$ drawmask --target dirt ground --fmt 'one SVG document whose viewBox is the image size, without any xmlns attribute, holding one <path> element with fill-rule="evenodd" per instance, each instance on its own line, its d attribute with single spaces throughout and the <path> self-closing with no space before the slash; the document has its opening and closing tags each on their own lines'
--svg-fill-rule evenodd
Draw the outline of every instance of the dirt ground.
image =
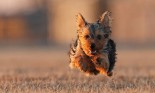
<svg viewBox="0 0 155 93">
<path fill-rule="evenodd" d="M 48 47 L 43 47 L 15 48 L 0 48 L 0 93 L 155 93 L 155 49 L 150 48 L 140 49 L 121 49 L 121 48 L 117 50 L 117 62 L 114 71 L 114 75 L 110 78 L 102 75 L 92 76 L 87 76 L 77 70 L 71 70 L 68 65 L 69 65 L 69 59 L 67 53 L 67 49 Z"/>
</svg>

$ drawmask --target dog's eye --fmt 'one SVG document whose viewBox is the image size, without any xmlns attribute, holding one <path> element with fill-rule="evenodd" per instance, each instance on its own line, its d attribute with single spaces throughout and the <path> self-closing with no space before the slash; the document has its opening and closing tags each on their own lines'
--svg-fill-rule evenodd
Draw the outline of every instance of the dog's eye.
<svg viewBox="0 0 155 93">
<path fill-rule="evenodd" d="M 89 35 L 85 35 L 85 38 L 88 39 L 91 37 Z"/>
<path fill-rule="evenodd" d="M 105 33 L 104 38 L 108 38 L 109 36 L 110 35 L 106 34 Z"/>
<path fill-rule="evenodd" d="M 101 35 L 97 35 L 97 39 L 101 40 L 102 36 Z"/>
</svg>

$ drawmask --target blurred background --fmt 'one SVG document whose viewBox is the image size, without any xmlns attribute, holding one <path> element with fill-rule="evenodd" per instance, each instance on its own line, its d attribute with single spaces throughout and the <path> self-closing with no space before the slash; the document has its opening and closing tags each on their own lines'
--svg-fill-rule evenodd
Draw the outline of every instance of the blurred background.
<svg viewBox="0 0 155 93">
<path fill-rule="evenodd" d="M 30 44 L 37 45 L 37 44 L 44 45 L 51 45 L 55 44 L 68 45 L 76 35 L 76 17 L 75 17 L 77 13 L 81 13 L 85 17 L 88 22 L 94 22 L 100 17 L 102 13 L 106 10 L 112 11 L 112 15 L 114 19 L 113 26 L 113 32 L 112 36 L 119 44 L 153 45 L 155 41 L 155 30 L 154 32 L 155 26 L 154 27 L 155 16 L 154 18 L 155 13 L 154 9 L 155 2 L 152 0 L 95 0 L 1 0 L 0 3 L 0 45 L 15 44 L 27 44 L 32 45 Z"/>
<path fill-rule="evenodd" d="M 104 11 L 108 10 L 112 12 L 113 21 L 112 34 L 112 38 L 117 42 L 118 50 L 118 66 L 122 62 L 126 61 L 131 64 L 136 63 L 140 64 L 142 60 L 146 62 L 152 62 L 155 60 L 153 54 L 154 56 L 155 34 L 155 1 L 153 0 L 0 0 L 0 59 L 0 63 L 1 69 L 10 66 L 14 66 L 20 68 L 26 67 L 26 62 L 30 66 L 34 66 L 43 67 L 44 65 L 54 68 L 55 64 L 63 65 L 64 67 L 68 67 L 68 58 L 67 53 L 69 49 L 69 45 L 76 37 L 76 29 L 77 31 L 76 22 L 76 14 L 81 13 L 85 17 L 88 22 L 95 22 L 101 15 Z"/>
</svg>

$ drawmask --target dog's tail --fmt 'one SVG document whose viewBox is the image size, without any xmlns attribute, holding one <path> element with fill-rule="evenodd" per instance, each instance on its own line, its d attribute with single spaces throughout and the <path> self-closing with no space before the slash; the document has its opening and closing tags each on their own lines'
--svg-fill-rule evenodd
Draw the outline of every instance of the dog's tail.
<svg viewBox="0 0 155 93">
<path fill-rule="evenodd" d="M 108 56 L 110 64 L 108 71 L 109 72 L 111 72 L 113 69 L 115 65 L 116 59 L 116 46 L 115 42 L 111 39 L 109 39 L 108 44 L 109 51 L 107 52 L 109 52 Z"/>
</svg>

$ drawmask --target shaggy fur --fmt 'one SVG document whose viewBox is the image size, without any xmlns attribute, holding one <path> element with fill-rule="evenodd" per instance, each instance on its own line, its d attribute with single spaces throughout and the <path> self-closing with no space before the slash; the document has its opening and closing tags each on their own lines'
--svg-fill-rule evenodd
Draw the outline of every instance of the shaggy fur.
<svg viewBox="0 0 155 93">
<path fill-rule="evenodd" d="M 99 19 L 98 21 L 94 23 L 90 23 L 86 22 L 82 15 L 80 14 L 77 15 L 77 25 L 78 29 L 77 34 L 77 40 L 71 44 L 71 48 L 69 52 L 70 60 L 70 67 L 73 68 L 77 68 L 84 72 L 88 74 L 92 74 L 96 75 L 99 73 L 109 76 L 113 75 L 112 74 L 112 71 L 114 67 L 116 60 L 116 46 L 113 40 L 111 38 L 110 40 L 111 30 L 111 25 L 110 27 L 111 21 L 110 12 L 106 11 L 108 12 L 103 13 L 103 14 Z"/>
</svg>

